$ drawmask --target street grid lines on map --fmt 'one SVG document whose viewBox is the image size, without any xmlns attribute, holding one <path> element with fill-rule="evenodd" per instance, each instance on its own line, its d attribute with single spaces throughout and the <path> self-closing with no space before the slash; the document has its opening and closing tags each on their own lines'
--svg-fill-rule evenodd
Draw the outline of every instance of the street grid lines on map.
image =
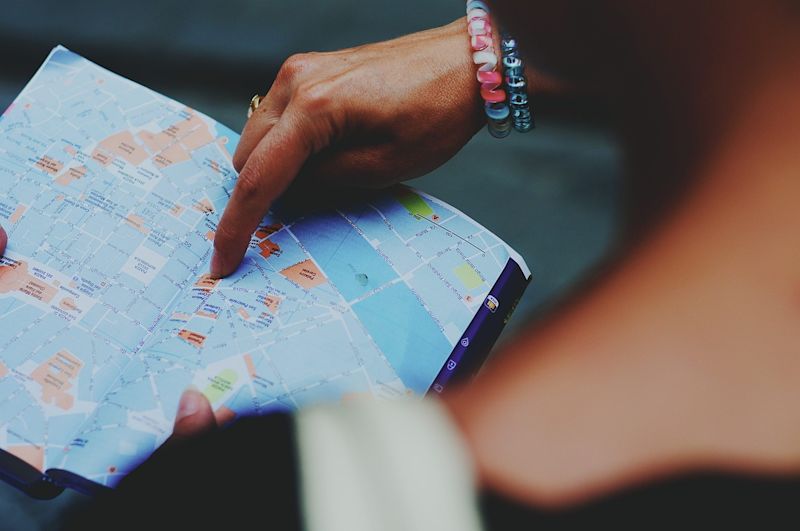
<svg viewBox="0 0 800 531">
<path fill-rule="evenodd" d="M 0 120 L 0 215 L 12 241 L 0 268 L 0 447 L 39 469 L 61 468 L 103 484 L 112 486 L 168 437 L 181 392 L 192 383 L 208 397 L 220 419 L 366 395 L 386 397 L 425 393 L 511 255 L 504 243 L 463 214 L 421 193 L 402 187 L 311 216 L 269 214 L 255 234 L 244 263 L 233 276 L 220 281 L 205 277 L 217 223 L 236 179 L 230 160 L 239 136 L 204 115 L 105 70 L 59 46 Z"/>
</svg>

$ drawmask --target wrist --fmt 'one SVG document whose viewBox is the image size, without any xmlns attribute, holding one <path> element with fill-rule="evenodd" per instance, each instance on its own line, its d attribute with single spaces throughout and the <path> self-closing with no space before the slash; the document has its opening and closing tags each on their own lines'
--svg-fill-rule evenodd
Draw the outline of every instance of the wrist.
<svg viewBox="0 0 800 531">
<path fill-rule="evenodd" d="M 441 28 L 446 36 L 448 56 L 453 58 L 450 71 L 445 77 L 443 83 L 447 86 L 451 86 L 454 94 L 454 100 L 458 101 L 459 108 L 464 114 L 470 127 L 470 133 L 475 134 L 487 124 L 476 76 L 476 69 L 473 59 L 469 36 L 465 29 L 467 24 L 466 17 L 461 17 Z"/>
</svg>

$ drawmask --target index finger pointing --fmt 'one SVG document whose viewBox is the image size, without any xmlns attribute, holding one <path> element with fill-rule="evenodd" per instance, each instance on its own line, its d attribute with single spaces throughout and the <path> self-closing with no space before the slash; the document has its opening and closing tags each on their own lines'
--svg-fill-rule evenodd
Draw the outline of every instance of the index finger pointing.
<svg viewBox="0 0 800 531">
<path fill-rule="evenodd" d="M 219 278 L 231 274 L 239 265 L 248 247 L 251 237 L 271 204 L 286 188 L 299 171 L 311 152 L 309 139 L 305 138 L 301 121 L 296 119 L 289 113 L 284 113 L 280 120 L 258 144 L 249 157 L 237 180 L 232 196 L 226 207 L 216 232 L 210 273 L 212 277 Z"/>
</svg>

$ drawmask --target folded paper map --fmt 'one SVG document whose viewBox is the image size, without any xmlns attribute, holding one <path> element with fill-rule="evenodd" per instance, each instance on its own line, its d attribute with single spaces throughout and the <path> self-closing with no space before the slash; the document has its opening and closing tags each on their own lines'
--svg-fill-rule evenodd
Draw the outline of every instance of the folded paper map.
<svg viewBox="0 0 800 531">
<path fill-rule="evenodd" d="M 181 392 L 193 384 L 207 396 L 220 419 L 369 396 L 387 398 L 441 391 L 453 377 L 473 373 L 485 358 L 531 276 L 523 260 L 496 236 L 456 209 L 417 190 L 403 186 L 336 199 L 312 211 L 278 204 L 257 229 L 243 263 L 231 277 L 216 281 L 207 276 L 216 227 L 237 178 L 230 161 L 239 136 L 209 117 L 104 69 L 58 46 L 0 119 L 0 222 L 9 233 L 9 248 L 0 261 L 0 476 L 35 496 L 50 497 L 66 486 L 89 492 L 113 486 L 169 437 Z"/>
</svg>

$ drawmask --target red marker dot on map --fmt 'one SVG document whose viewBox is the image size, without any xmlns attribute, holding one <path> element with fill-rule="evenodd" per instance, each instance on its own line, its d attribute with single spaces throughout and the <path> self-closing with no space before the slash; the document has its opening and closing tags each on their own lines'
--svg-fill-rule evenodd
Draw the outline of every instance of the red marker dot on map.
<svg viewBox="0 0 800 531">
<path fill-rule="evenodd" d="M 110 466 L 108 469 L 109 473 L 116 473 L 117 469 L 115 466 Z"/>
</svg>

